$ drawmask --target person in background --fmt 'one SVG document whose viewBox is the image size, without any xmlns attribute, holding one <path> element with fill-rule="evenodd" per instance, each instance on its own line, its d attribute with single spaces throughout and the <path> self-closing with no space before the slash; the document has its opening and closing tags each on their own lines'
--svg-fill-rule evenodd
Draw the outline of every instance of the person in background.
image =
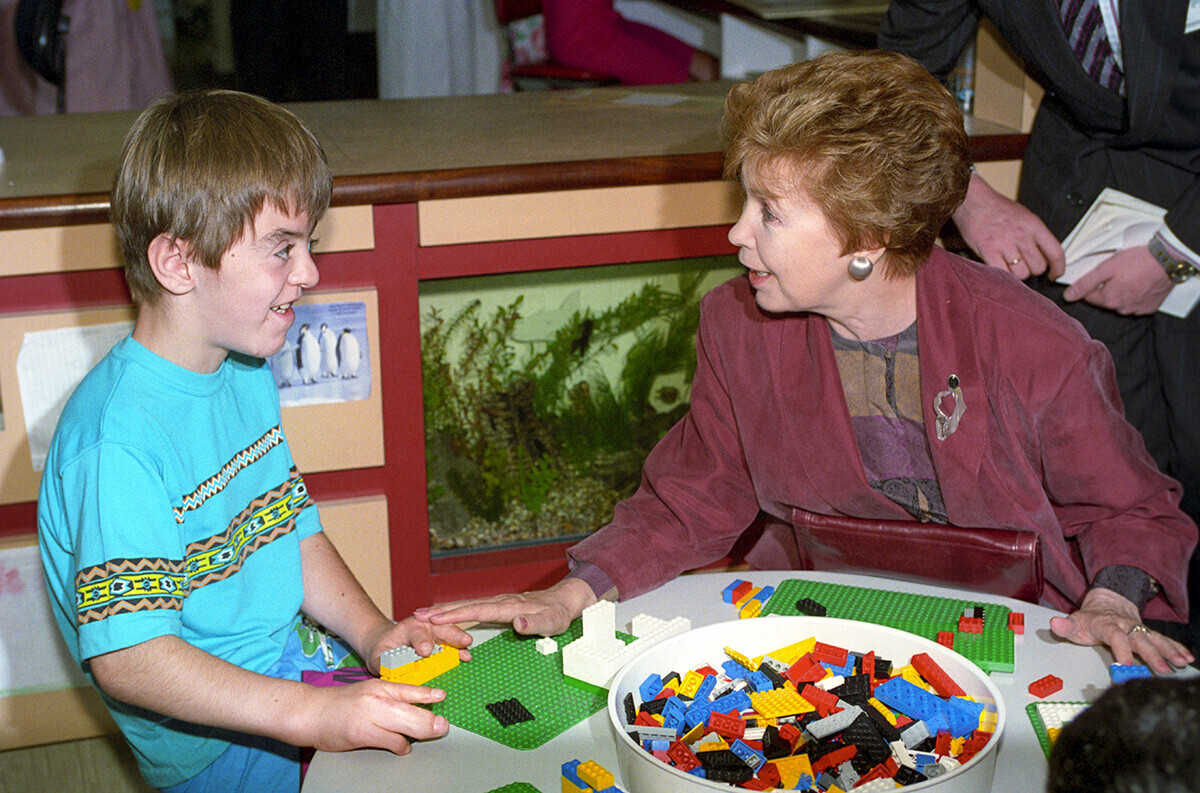
<svg viewBox="0 0 1200 793">
<path fill-rule="evenodd" d="M 557 634 L 598 598 L 630 598 L 723 557 L 760 512 L 791 524 L 794 511 L 879 520 L 922 520 L 974 529 L 1015 528 L 1040 534 L 1045 560 L 1046 601 L 1071 614 L 1051 620 L 1052 631 L 1080 644 L 1103 644 L 1124 664 L 1138 656 L 1161 673 L 1195 660 L 1183 646 L 1144 625 L 1141 614 L 1177 620 L 1187 614 L 1186 563 L 1197 541 L 1197 527 L 1179 509 L 1179 485 L 1158 471 L 1136 431 L 1124 418 L 1108 352 L 1075 322 L 1006 272 L 961 259 L 935 246 L 935 237 L 966 194 L 971 176 L 962 117 L 953 96 L 916 62 L 893 52 L 834 53 L 774 71 L 733 89 L 726 101 L 726 174 L 745 188 L 745 207 L 729 235 L 747 272 L 710 292 L 702 302 L 690 410 L 646 458 L 640 490 L 616 507 L 612 522 L 568 550 L 572 570 L 549 590 L 418 609 L 414 616 L 440 625 L 466 620 L 510 623 L 521 633 Z"/>
<path fill-rule="evenodd" d="M 716 80 L 720 74 L 716 58 L 654 27 L 626 19 L 614 9 L 613 0 L 542 0 L 547 46 L 551 58 L 565 66 L 611 75 L 627 85 L 658 84 Z"/>
<path fill-rule="evenodd" d="M 62 43 L 64 56 L 63 71 L 64 112 L 71 113 L 140 110 L 149 102 L 173 92 L 173 83 L 159 30 L 155 4 L 150 0 L 62 0 L 61 17 L 67 21 Z M 50 114 L 55 113 L 59 88 L 36 71 L 18 50 L 15 29 L 18 0 L 0 0 L 0 115 Z M 34 0 L 29 4 L 51 7 L 52 3 Z"/>
<path fill-rule="evenodd" d="M 1159 469 L 1183 485 L 1182 509 L 1196 522 L 1200 517 L 1200 309 L 1182 318 L 1158 311 L 1167 295 L 1200 296 L 1200 115 L 1200 4 L 1186 0 L 1056 0 L 1052 2 L 1014 2 L 1010 0 L 892 0 L 879 33 L 879 47 L 910 55 L 941 79 L 947 76 L 984 16 L 991 21 L 1046 92 L 1039 106 L 1024 155 L 1017 203 L 1003 197 L 976 174 L 954 219 L 966 243 L 989 265 L 1012 272 L 1058 303 L 1111 351 L 1127 419 L 1139 430 Z M 1120 249 L 1069 287 L 1054 282 L 1066 267 L 1061 243 L 1105 188 L 1113 188 L 1166 210 L 1165 218 L 1148 243 Z M 1157 625 L 1200 652 L 1200 612 L 1196 612 L 1187 625 Z M 1200 598 L 1200 553 L 1191 558 L 1189 592 L 1193 604 Z"/>
<path fill-rule="evenodd" d="M 1200 687 L 1200 677 L 1184 678 L 1149 678 L 1133 680 L 1110 688 L 1090 706 L 1064 727 L 1055 742 L 1050 754 L 1047 793 L 1194 793 L 1200 790 Z"/>
</svg>

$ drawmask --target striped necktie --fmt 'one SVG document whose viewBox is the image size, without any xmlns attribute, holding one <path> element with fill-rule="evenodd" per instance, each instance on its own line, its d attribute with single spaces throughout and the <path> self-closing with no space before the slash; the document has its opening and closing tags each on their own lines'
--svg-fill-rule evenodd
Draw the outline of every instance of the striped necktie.
<svg viewBox="0 0 1200 793">
<path fill-rule="evenodd" d="M 1115 59 L 1108 38 L 1098 0 L 1060 0 L 1060 12 L 1063 25 L 1073 52 L 1087 73 L 1100 84 L 1109 89 L 1124 95 L 1123 74 Z"/>
</svg>

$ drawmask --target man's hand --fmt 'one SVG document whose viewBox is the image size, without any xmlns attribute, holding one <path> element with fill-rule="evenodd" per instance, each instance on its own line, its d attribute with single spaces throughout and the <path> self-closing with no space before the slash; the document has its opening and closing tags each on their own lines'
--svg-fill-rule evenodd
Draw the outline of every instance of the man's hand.
<svg viewBox="0 0 1200 793">
<path fill-rule="evenodd" d="M 1145 246 L 1137 246 L 1119 252 L 1101 262 L 1093 269 L 1078 279 L 1066 289 L 1063 296 L 1068 301 L 1082 300 L 1096 306 L 1109 309 L 1124 315 L 1151 315 L 1157 311 L 1174 286 L 1161 266 Z"/>
<path fill-rule="evenodd" d="M 565 632 L 586 607 L 596 602 L 596 597 L 587 583 L 578 578 L 566 578 L 550 588 L 538 591 L 497 596 L 491 598 L 450 602 L 416 610 L 413 617 L 438 625 L 471 621 L 487 623 L 511 623 L 516 633 L 552 636 Z"/>
<path fill-rule="evenodd" d="M 1183 667 L 1196 660 L 1188 650 L 1173 640 L 1144 626 L 1136 607 L 1131 601 L 1108 589 L 1096 588 L 1088 592 L 1078 610 L 1069 616 L 1051 618 L 1050 628 L 1056 636 L 1084 646 L 1102 645 L 1110 648 L 1117 664 L 1128 665 L 1133 664 L 1135 655 L 1140 657 L 1150 669 L 1160 674 L 1172 672 L 1172 667 Z"/>
<path fill-rule="evenodd" d="M 1022 205 L 1003 196 L 994 190 L 977 173 L 972 173 L 966 198 L 952 216 L 964 240 L 987 265 L 1010 271 L 1017 278 L 1024 280 L 1031 275 L 1046 273 L 1052 278 L 1060 276 L 1065 268 L 1065 257 L 1060 243 L 1037 216 Z"/>
</svg>

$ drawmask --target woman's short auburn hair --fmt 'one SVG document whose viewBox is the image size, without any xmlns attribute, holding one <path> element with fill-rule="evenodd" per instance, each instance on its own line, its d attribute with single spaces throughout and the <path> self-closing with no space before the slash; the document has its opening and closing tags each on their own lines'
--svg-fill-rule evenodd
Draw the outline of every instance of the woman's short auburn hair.
<svg viewBox="0 0 1200 793">
<path fill-rule="evenodd" d="M 325 154 L 313 135 L 292 112 L 261 98 L 236 91 L 216 89 L 179 94 L 157 101 L 143 110 L 126 136 L 112 194 L 111 215 L 121 249 L 126 280 L 135 302 L 154 303 L 163 291 L 148 262 L 148 245 L 162 233 L 188 242 L 201 265 L 218 270 L 222 256 L 241 236 L 268 202 L 281 211 L 292 214 L 305 213 L 314 225 L 328 208 L 333 181 Z"/>
<path fill-rule="evenodd" d="M 970 177 L 968 142 L 960 109 L 951 94 L 919 64 L 903 55 L 881 51 L 837 52 L 768 72 L 752 82 L 737 85 L 728 95 L 725 106 L 725 177 L 739 182 L 744 174 L 769 193 L 801 190 L 821 208 L 843 245 L 843 253 L 884 247 L 884 273 L 891 275 L 914 274 L 928 256 L 943 225 L 964 198 Z"/>
</svg>

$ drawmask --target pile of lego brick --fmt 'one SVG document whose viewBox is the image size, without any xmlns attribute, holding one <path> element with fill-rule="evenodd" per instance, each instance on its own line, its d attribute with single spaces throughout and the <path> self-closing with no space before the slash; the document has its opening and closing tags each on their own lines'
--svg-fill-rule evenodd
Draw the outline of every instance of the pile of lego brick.
<svg viewBox="0 0 1200 793">
<path fill-rule="evenodd" d="M 871 652 L 853 652 L 808 638 L 753 660 L 728 647 L 720 669 L 707 665 L 682 673 L 651 674 L 639 687 L 640 703 L 631 692 L 623 700 L 626 728 L 635 742 L 662 761 L 697 776 L 758 791 L 778 788 L 823 791 L 873 791 L 916 783 L 951 772 L 983 749 L 995 729 L 996 711 L 965 697 L 964 692 L 927 653 L 916 654 L 901 668 Z"/>
</svg>

